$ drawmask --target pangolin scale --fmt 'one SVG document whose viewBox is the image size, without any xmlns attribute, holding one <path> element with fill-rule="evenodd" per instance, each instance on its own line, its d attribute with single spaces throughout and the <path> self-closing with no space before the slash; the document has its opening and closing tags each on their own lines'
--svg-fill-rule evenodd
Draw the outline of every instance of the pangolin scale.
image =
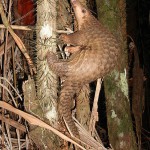
<svg viewBox="0 0 150 150">
<path fill-rule="evenodd" d="M 71 112 L 72 100 L 75 94 L 81 89 L 83 85 L 91 82 L 99 78 L 103 77 L 111 71 L 113 70 L 116 64 L 120 50 L 119 44 L 114 36 L 91 14 L 89 10 L 83 7 L 78 0 L 71 0 L 72 7 L 73 7 L 78 24 L 78 30 L 74 33 L 68 35 L 64 34 L 61 35 L 61 39 L 67 44 L 71 44 L 72 46 L 66 48 L 71 51 L 73 50 L 76 51 L 72 55 L 68 60 L 62 60 L 58 59 L 54 53 L 50 52 L 47 53 L 47 61 L 50 69 L 54 71 L 58 75 L 59 75 L 64 82 L 63 83 L 60 96 L 60 100 L 59 109 L 60 113 L 66 122 L 73 135 L 79 137 L 79 134 L 77 129 L 72 118 Z"/>
</svg>

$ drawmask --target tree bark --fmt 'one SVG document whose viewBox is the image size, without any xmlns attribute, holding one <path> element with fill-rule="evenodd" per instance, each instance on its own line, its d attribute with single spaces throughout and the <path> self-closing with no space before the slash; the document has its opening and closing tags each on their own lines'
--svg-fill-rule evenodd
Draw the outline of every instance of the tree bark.
<svg viewBox="0 0 150 150">
<path fill-rule="evenodd" d="M 104 79 L 104 83 L 106 99 L 107 118 L 109 139 L 110 143 L 115 150 L 137 150 L 135 136 L 133 131 L 132 122 L 130 111 L 130 104 L 128 94 L 128 87 L 126 70 L 127 66 L 127 60 L 126 39 L 126 15 L 125 11 L 126 5 L 125 0 L 124 1 L 120 0 L 112 1 L 101 0 L 101 1 L 97 0 L 97 6 L 98 16 L 99 20 L 113 32 L 118 37 L 118 42 L 120 42 L 121 49 L 121 53 L 120 58 L 118 61 L 118 64 L 113 72 L 112 72 Z"/>
<path fill-rule="evenodd" d="M 37 22 L 36 26 L 37 30 L 36 35 L 37 39 L 37 61 L 36 59 L 37 67 L 36 85 L 37 87 L 37 98 L 34 102 L 35 107 L 31 111 L 43 120 L 56 128 L 57 128 L 58 117 L 57 108 L 57 98 L 58 80 L 56 76 L 49 68 L 45 57 L 47 52 L 50 51 L 56 52 L 56 16 L 57 18 L 56 6 L 57 0 L 42 0 L 44 1 L 38 0 L 37 3 Z M 35 127 L 30 133 L 30 135 L 33 140 L 38 147 L 38 148 L 43 150 L 46 149 L 50 150 L 51 149 L 61 149 L 60 146 L 62 144 L 60 138 L 52 133 L 42 128 L 38 127 Z"/>
</svg>

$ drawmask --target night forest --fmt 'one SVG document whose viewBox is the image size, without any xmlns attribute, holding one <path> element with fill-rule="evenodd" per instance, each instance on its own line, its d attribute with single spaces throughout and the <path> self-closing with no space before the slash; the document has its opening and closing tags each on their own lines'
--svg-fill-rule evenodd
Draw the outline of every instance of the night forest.
<svg viewBox="0 0 150 150">
<path fill-rule="evenodd" d="M 5 150 L 108 150 L 150 150 L 150 0 L 1 0 L 0 3 L 0 149 Z M 100 75 L 95 76 L 98 71 Z"/>
</svg>

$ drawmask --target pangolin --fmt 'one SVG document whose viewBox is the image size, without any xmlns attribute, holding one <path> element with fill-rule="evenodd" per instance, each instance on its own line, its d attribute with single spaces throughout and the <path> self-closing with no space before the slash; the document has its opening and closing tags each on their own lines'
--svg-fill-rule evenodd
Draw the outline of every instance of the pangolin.
<svg viewBox="0 0 150 150">
<path fill-rule="evenodd" d="M 75 94 L 81 89 L 83 85 L 91 82 L 99 78 L 103 77 L 111 71 L 115 67 L 120 50 L 118 42 L 111 32 L 109 32 L 108 29 L 103 26 L 90 12 L 87 8 L 83 7 L 79 0 L 71 0 L 71 4 L 73 8 L 78 25 L 78 30 L 73 33 L 68 35 L 63 33 L 60 37 L 63 41 L 63 42 L 67 44 L 71 44 L 71 46 L 66 48 L 70 51 L 76 51 L 72 55 L 68 60 L 64 60 L 58 59 L 54 53 L 50 52 L 47 53 L 47 61 L 50 69 L 56 73 L 64 81 L 62 87 L 59 99 L 60 100 L 59 107 L 62 116 L 67 124 L 73 135 L 79 137 L 78 131 L 72 118 L 71 112 L 72 100 Z"/>
</svg>

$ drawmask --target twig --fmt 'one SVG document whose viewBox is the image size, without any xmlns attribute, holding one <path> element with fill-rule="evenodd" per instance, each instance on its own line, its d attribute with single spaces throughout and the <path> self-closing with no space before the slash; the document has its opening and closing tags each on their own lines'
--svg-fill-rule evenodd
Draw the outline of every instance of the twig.
<svg viewBox="0 0 150 150">
<path fill-rule="evenodd" d="M 10 25 L 11 28 L 15 30 L 20 30 L 31 31 L 32 29 L 27 26 L 22 26 L 14 25 Z M 7 27 L 2 24 L 0 24 L 0 28 L 3 29 L 4 29 L 6 28 Z"/>
<path fill-rule="evenodd" d="M 17 107 L 17 103 L 16 103 L 14 98 L 11 92 L 5 85 L 0 83 L 0 87 L 1 87 L 8 92 L 11 97 L 13 101 L 15 106 Z"/>
<path fill-rule="evenodd" d="M 10 149 L 12 150 L 12 143 L 10 131 L 9 124 L 5 124 L 6 129 L 7 133 L 7 135 L 9 142 Z"/>
<path fill-rule="evenodd" d="M 0 77 L 0 80 L 5 80 L 11 87 L 16 93 L 22 102 L 22 97 L 20 95 L 10 82 L 5 78 L 4 77 Z"/>
<path fill-rule="evenodd" d="M 8 42 L 7 46 L 7 50 L 11 48 L 15 43 L 15 42 L 12 37 L 13 36 L 8 36 L 8 40 L 7 44 Z M 4 51 L 6 43 L 7 42 L 3 43 L 0 47 L 0 55 L 1 57 L 4 53 Z"/>
<path fill-rule="evenodd" d="M 11 50 L 12 54 L 12 64 L 13 76 L 14 84 L 14 88 L 17 89 L 17 80 L 16 73 L 17 75 L 16 71 L 15 67 L 16 69 L 15 56 L 15 52 L 14 47 L 13 45 Z"/>
<path fill-rule="evenodd" d="M 78 121 L 74 116 L 73 119 L 74 120 L 79 132 L 80 138 L 81 139 L 83 144 L 86 144 L 87 147 L 92 149 L 93 150 L 107 150 L 103 145 L 102 141 L 100 140 L 101 139 L 97 140 L 93 137 L 91 135 Z"/>
<path fill-rule="evenodd" d="M 18 142 L 18 150 L 21 150 L 21 147 L 20 142 L 21 144 L 20 139 L 20 132 L 17 128 L 16 130 Z"/>
<path fill-rule="evenodd" d="M 98 120 L 98 111 L 97 113 L 98 105 L 98 100 L 101 87 L 102 80 L 100 77 L 97 81 L 96 91 L 95 94 L 93 106 L 90 120 L 89 129 L 90 132 L 92 136 L 93 136 L 95 129 L 96 120 L 97 122 Z"/>
<path fill-rule="evenodd" d="M 19 129 L 20 130 L 24 132 L 26 132 L 26 130 L 25 126 L 24 126 L 16 121 L 13 120 L 9 118 L 3 117 L 3 122 L 4 122 L 14 127 Z M 0 113 L 0 120 L 2 120 L 2 116 Z"/>
</svg>

